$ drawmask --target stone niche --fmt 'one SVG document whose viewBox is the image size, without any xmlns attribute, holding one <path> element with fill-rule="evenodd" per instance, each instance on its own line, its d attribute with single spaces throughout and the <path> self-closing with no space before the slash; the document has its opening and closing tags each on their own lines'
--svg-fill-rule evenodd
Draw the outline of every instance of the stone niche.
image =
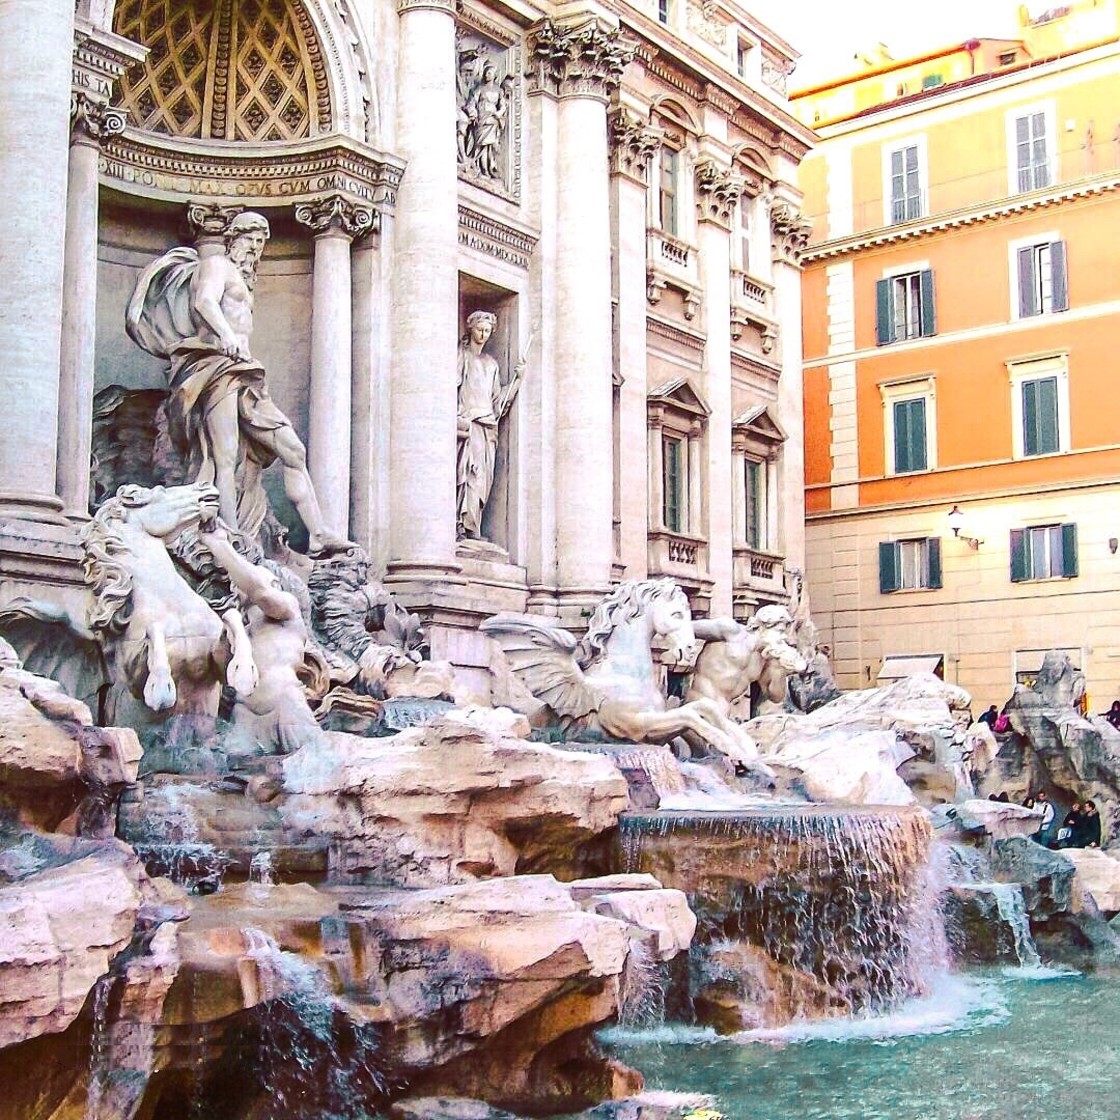
<svg viewBox="0 0 1120 1120">
<path fill-rule="evenodd" d="M 500 424 L 493 485 L 483 518 L 482 530 L 483 542 L 459 542 L 489 560 L 517 564 L 516 510 L 519 490 L 517 463 L 519 395 Z M 502 385 L 509 384 L 520 356 L 518 348 L 521 337 L 518 294 L 471 275 L 460 273 L 458 321 L 460 341 L 467 335 L 466 320 L 474 311 L 487 311 L 498 317 L 495 329 L 484 351 L 498 362 Z M 496 547 L 491 554 L 485 546 L 486 542 Z"/>
</svg>

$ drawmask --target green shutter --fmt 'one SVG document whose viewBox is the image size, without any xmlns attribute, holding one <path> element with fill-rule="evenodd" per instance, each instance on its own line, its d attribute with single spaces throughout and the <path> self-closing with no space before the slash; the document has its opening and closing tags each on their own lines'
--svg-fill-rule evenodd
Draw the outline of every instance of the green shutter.
<svg viewBox="0 0 1120 1120">
<path fill-rule="evenodd" d="M 891 304 L 890 279 L 882 279 L 876 282 L 876 321 L 877 341 L 878 345 L 884 345 L 894 341 L 892 326 L 893 320 Z"/>
<path fill-rule="evenodd" d="M 929 538 L 926 543 L 928 552 L 928 586 L 932 589 L 940 589 L 942 585 L 941 545 L 940 538 Z"/>
<path fill-rule="evenodd" d="M 898 590 L 900 582 L 899 561 L 899 552 L 896 542 L 879 542 L 879 569 L 880 591 L 885 594 Z"/>
<path fill-rule="evenodd" d="M 1038 388 L 1039 382 L 1028 380 L 1021 383 L 1023 415 L 1023 453 L 1027 456 L 1037 455 L 1041 452 L 1040 445 L 1038 395 Z"/>
<path fill-rule="evenodd" d="M 1078 574 L 1077 527 L 1075 523 L 1066 523 L 1061 525 L 1063 569 L 1062 575 L 1067 578 L 1075 578 Z"/>
<path fill-rule="evenodd" d="M 1050 244 L 1052 309 L 1054 312 L 1065 311 L 1069 306 L 1067 275 L 1067 260 L 1066 245 L 1064 241 L 1057 241 Z"/>
<path fill-rule="evenodd" d="M 894 473 L 910 473 L 927 469 L 925 399 L 920 397 L 912 400 L 896 401 L 893 407 L 894 435 L 895 442 L 894 455 Z"/>
<path fill-rule="evenodd" d="M 1057 379 L 1052 377 L 1043 379 L 1037 382 L 1037 409 L 1038 453 L 1043 454 L 1059 452 L 1058 422 Z"/>
<path fill-rule="evenodd" d="M 1026 581 L 1030 578 L 1029 538 L 1025 529 L 1012 529 L 1010 535 L 1010 577 L 1012 582 Z"/>
<path fill-rule="evenodd" d="M 1020 248 L 1018 255 L 1019 317 L 1035 316 L 1041 312 L 1038 303 L 1038 287 L 1035 276 L 1035 247 Z"/>
<path fill-rule="evenodd" d="M 920 276 L 921 316 L 920 333 L 924 338 L 936 334 L 936 318 L 933 274 L 931 270 L 922 270 Z"/>
</svg>

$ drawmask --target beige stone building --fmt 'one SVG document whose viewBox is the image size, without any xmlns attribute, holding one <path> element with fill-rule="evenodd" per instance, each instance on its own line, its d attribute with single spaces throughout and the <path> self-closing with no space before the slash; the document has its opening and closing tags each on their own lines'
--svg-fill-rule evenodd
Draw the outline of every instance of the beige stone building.
<svg viewBox="0 0 1120 1120">
<path fill-rule="evenodd" d="M 700 612 L 748 615 L 758 603 L 786 600 L 804 561 L 799 254 L 807 238 L 795 173 L 813 135 L 790 115 L 784 87 L 795 52 L 732 0 L 562 5 L 431 0 L 79 0 L 14 0 L 0 11 L 0 56 L 24 78 L 0 92 L 0 153 L 9 206 L 1 229 L 0 402 L 6 422 L 0 448 L 0 597 L 50 585 L 59 600 L 80 583 L 76 534 L 99 490 L 154 469 L 141 429 L 167 388 L 167 367 L 125 335 L 125 311 L 143 269 L 171 247 L 192 244 L 205 256 L 240 209 L 262 212 L 272 228 L 256 280 L 252 344 L 274 398 L 301 437 L 325 519 L 368 550 L 390 589 L 432 622 L 433 652 L 469 669 L 486 661 L 476 623 L 498 609 L 537 610 L 576 626 L 615 579 L 659 574 L 678 578 Z M 492 460 L 474 484 L 481 525 L 463 534 L 463 434 L 477 423 Z M 498 380 L 493 415 L 464 417 L 465 368 Z M 479 358 L 463 359 L 468 315 L 480 309 L 494 316 Z M 300 539 L 275 466 L 264 476 L 273 509 Z"/>
</svg>

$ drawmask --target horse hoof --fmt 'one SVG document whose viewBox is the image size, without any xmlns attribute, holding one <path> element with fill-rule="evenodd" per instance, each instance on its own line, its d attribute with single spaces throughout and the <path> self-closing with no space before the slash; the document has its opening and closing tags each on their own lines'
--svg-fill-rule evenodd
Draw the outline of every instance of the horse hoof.
<svg viewBox="0 0 1120 1120">
<path fill-rule="evenodd" d="M 175 684 L 169 672 L 159 672 L 150 674 L 144 688 L 144 700 L 149 709 L 157 712 L 167 710 L 174 706 L 177 698 Z"/>
</svg>

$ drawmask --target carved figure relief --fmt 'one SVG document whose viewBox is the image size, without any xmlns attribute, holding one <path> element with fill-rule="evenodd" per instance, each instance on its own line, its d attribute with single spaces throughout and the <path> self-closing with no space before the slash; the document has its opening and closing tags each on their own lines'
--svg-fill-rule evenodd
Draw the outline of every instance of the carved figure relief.
<svg viewBox="0 0 1120 1120">
<path fill-rule="evenodd" d="M 235 215 L 226 226 L 222 249 L 210 244 L 203 253 L 191 248 L 176 248 L 161 256 L 141 273 L 126 312 L 126 328 L 132 340 L 148 353 L 170 361 L 168 376 L 171 393 L 165 408 L 170 439 L 189 462 L 189 478 L 216 485 L 225 524 L 256 537 L 268 512 L 261 472 L 276 459 L 282 464 L 285 490 L 307 528 L 311 555 L 347 549 L 351 545 L 325 525 L 307 468 L 305 450 L 290 422 L 270 397 L 263 367 L 250 356 L 249 341 L 253 326 L 253 297 L 257 265 L 270 233 L 266 218 L 249 210 Z"/>
<path fill-rule="evenodd" d="M 506 190 L 512 189 L 510 137 L 515 79 L 508 71 L 505 54 L 477 37 L 463 38 L 457 44 L 457 155 L 460 174 L 485 186 L 497 186 Z"/>
<path fill-rule="evenodd" d="M 484 350 L 497 322 L 495 314 L 476 310 L 467 317 L 467 333 L 460 342 L 458 353 L 457 487 L 458 536 L 479 539 L 482 535 L 482 519 L 493 485 L 499 425 L 513 403 L 521 384 L 525 368 L 525 356 L 519 360 L 508 383 L 502 384 L 498 362 Z"/>
</svg>

